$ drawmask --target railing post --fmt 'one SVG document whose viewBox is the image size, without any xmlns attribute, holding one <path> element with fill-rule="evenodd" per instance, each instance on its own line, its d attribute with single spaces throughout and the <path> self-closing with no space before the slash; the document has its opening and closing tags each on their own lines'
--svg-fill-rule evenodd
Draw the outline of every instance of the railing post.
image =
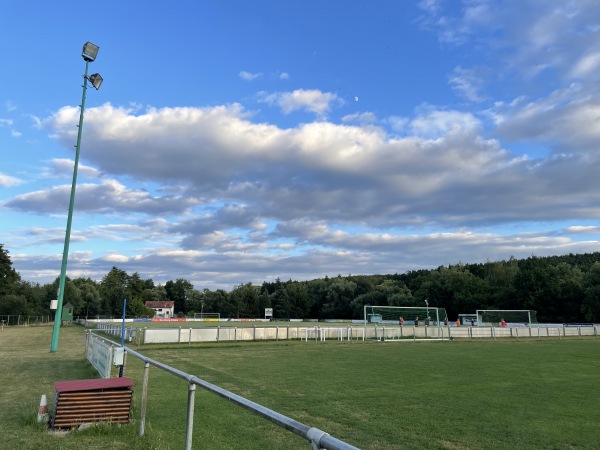
<svg viewBox="0 0 600 450">
<path fill-rule="evenodd" d="M 187 411 L 186 434 L 186 439 L 185 450 L 192 450 L 193 427 L 194 417 L 194 406 L 196 386 L 194 383 L 189 382 L 188 389 L 188 407 Z"/>
<path fill-rule="evenodd" d="M 144 437 L 145 427 L 145 421 L 147 402 L 148 379 L 149 375 L 149 370 L 150 364 L 145 361 L 144 366 L 143 382 L 142 389 L 142 393 L 140 417 L 140 429 L 139 433 L 140 437 Z"/>
</svg>

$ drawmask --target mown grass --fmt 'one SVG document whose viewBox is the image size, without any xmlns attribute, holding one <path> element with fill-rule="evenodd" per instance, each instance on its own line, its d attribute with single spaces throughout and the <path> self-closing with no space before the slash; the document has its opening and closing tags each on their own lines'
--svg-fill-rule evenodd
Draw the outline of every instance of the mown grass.
<svg viewBox="0 0 600 450">
<path fill-rule="evenodd" d="M 539 340 L 365 343 L 359 342 L 278 342 L 200 344 L 189 346 L 144 346 L 141 353 L 192 374 L 365 449 L 455 449 L 508 448 L 529 449 L 598 448 L 597 424 L 600 419 L 597 386 L 600 363 L 600 339 Z M 0 336 L 2 391 L 0 398 L 0 434 L 5 448 L 120 448 L 179 449 L 184 447 L 187 383 L 151 367 L 145 438 L 137 437 L 143 363 L 130 356 L 125 374 L 136 382 L 132 425 L 114 428 L 104 427 L 60 437 L 50 435 L 34 421 L 41 393 L 51 396 L 54 381 L 96 377 L 83 356 L 83 330 L 76 327 L 62 329 L 59 353 L 49 354 L 51 328 L 6 328 Z M 303 440 L 206 391 L 197 390 L 193 448 L 246 449 L 306 449 L 311 447 Z"/>
</svg>

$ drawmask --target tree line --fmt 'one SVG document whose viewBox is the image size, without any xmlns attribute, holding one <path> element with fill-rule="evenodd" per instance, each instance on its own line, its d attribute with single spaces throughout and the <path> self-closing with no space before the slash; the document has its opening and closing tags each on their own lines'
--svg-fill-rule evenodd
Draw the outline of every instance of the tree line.
<svg viewBox="0 0 600 450">
<path fill-rule="evenodd" d="M 277 280 L 259 285 L 243 283 L 233 287 L 231 291 L 196 289 L 190 281 L 183 279 L 169 280 L 163 285 L 142 277 L 137 273 L 129 274 L 115 266 L 99 281 L 88 278 L 67 278 L 63 302 L 73 305 L 74 316 L 93 317 L 120 317 L 123 312 L 123 298 L 127 299 L 126 316 L 131 317 L 151 317 L 154 313 L 143 305 L 148 301 L 173 300 L 178 316 L 191 316 L 195 313 L 220 313 L 221 317 L 244 318 L 264 317 L 264 308 L 273 308 L 274 319 L 363 319 L 363 305 L 423 306 L 426 299 L 431 307 L 444 307 L 452 321 L 461 313 L 473 313 L 478 309 L 528 309 L 537 311 L 538 322 L 600 322 L 600 252 L 595 253 L 515 259 L 475 264 L 458 264 L 439 267 L 435 269 L 410 271 L 402 274 L 374 275 L 352 275 L 320 278 L 308 281 Z M 50 301 L 57 298 L 58 278 L 52 283 L 42 285 L 23 280 L 13 267 L 7 250 L 0 243 L 0 315 L 40 316 L 50 314 Z"/>
</svg>

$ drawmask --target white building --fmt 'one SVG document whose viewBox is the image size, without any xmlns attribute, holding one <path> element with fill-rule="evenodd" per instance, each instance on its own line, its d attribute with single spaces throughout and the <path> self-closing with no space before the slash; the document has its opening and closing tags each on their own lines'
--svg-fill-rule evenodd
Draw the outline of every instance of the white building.
<svg viewBox="0 0 600 450">
<path fill-rule="evenodd" d="M 154 318 L 172 318 L 174 315 L 174 301 L 145 301 L 145 306 L 154 310 Z"/>
</svg>

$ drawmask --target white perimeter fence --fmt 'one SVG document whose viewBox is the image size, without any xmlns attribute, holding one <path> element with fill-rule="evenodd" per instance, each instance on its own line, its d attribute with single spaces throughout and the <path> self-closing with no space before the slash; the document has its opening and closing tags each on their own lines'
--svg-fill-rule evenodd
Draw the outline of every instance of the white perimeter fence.
<svg viewBox="0 0 600 450">
<path fill-rule="evenodd" d="M 124 364 L 127 360 L 127 355 L 138 358 L 144 362 L 139 435 L 144 437 L 145 431 L 145 425 L 146 411 L 148 403 L 149 369 L 151 365 L 170 374 L 187 381 L 188 385 L 187 412 L 185 442 L 185 450 L 193 449 L 193 434 L 195 399 L 195 392 L 197 386 L 228 400 L 241 407 L 308 441 L 314 449 L 339 450 L 360 450 L 356 447 L 340 440 L 317 428 L 310 427 L 286 416 L 194 376 L 147 357 L 125 346 Z M 88 356 L 96 353 L 93 347 L 98 347 L 102 350 L 108 347 L 114 348 L 117 344 L 94 334 L 93 332 L 88 332 L 86 339 L 86 352 Z M 125 372 L 124 367 L 121 373 Z"/>
<path fill-rule="evenodd" d="M 410 326 L 388 325 L 386 326 L 328 326 L 300 327 L 296 326 L 258 327 L 162 328 L 125 328 L 125 341 L 137 345 L 167 343 L 187 343 L 252 341 L 269 340 L 273 341 L 286 340 L 322 341 L 331 340 L 345 341 L 364 340 L 377 340 L 381 341 L 434 339 L 438 340 L 459 339 L 533 338 L 556 337 L 554 338 L 569 337 L 598 336 L 598 325 L 584 326 L 580 325 L 570 326 L 558 325 L 521 327 L 449 326 Z M 98 322 L 95 329 L 116 336 L 122 336 L 122 326 Z"/>
</svg>

